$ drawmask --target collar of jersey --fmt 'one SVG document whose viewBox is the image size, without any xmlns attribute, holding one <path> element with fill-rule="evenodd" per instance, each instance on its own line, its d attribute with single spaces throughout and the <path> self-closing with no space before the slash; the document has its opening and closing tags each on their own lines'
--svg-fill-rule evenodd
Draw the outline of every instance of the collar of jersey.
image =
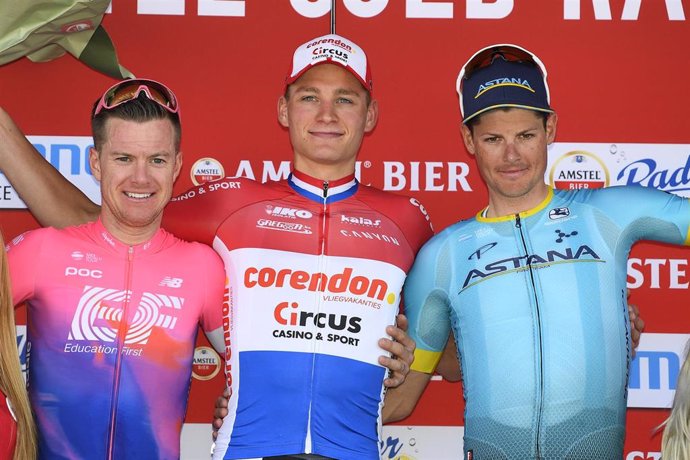
<svg viewBox="0 0 690 460">
<path fill-rule="evenodd" d="M 518 213 L 521 219 L 528 217 L 537 213 L 544 209 L 552 199 L 554 194 L 553 188 L 549 185 L 547 195 L 544 200 L 535 207 L 529 210 Z M 476 220 L 480 222 L 488 222 L 486 223 L 514 220 L 517 214 L 512 214 L 496 217 L 484 217 L 485 212 L 489 209 L 486 207 L 476 214 Z"/>
<path fill-rule="evenodd" d="M 288 182 L 292 189 L 306 198 L 316 202 L 329 204 L 335 202 L 343 200 L 350 197 L 356 193 L 359 183 L 356 179 L 354 173 L 340 179 L 328 181 L 324 181 L 310 176 L 304 173 L 295 170 L 288 176 Z M 324 196 L 323 187 L 326 182 L 328 186 L 325 199 Z"/>
<path fill-rule="evenodd" d="M 150 240 L 134 245 L 129 245 L 120 241 L 107 230 L 100 219 L 93 223 L 92 226 L 93 237 L 103 246 L 111 248 L 118 253 L 128 253 L 131 247 L 133 255 L 139 255 L 145 253 L 155 253 L 158 249 L 162 247 L 167 238 L 167 232 L 159 228 Z"/>
</svg>

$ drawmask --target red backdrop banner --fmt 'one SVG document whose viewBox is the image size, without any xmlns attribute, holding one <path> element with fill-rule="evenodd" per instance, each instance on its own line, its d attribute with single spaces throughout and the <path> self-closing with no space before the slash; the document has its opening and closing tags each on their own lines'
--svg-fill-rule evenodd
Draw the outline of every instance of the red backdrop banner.
<svg viewBox="0 0 690 460">
<path fill-rule="evenodd" d="M 429 0 L 338 0 L 335 31 L 356 41 L 368 52 L 372 65 L 375 98 L 379 101 L 380 119 L 375 131 L 366 137 L 359 155 L 358 172 L 363 183 L 417 197 L 430 213 L 437 231 L 480 210 L 488 197 L 473 160 L 461 144 L 458 101 L 454 86 L 459 68 L 474 51 L 491 43 L 517 43 L 535 52 L 548 67 L 553 106 L 559 114 L 558 144 L 550 150 L 550 169 L 561 168 L 567 155 L 578 150 L 598 172 L 582 174 L 590 185 L 643 184 L 690 196 L 690 107 L 688 44 L 690 40 L 689 1 L 579 0 L 520 2 L 509 0 L 433 1 Z M 249 176 L 261 181 L 279 178 L 288 172 L 291 150 L 286 131 L 277 123 L 276 108 L 293 49 L 304 40 L 330 32 L 329 0 L 215 0 L 115 1 L 103 22 L 116 47 L 120 63 L 138 76 L 164 81 L 178 94 L 182 108 L 184 167 L 174 191 L 180 193 L 197 182 L 223 174 Z M 630 388 L 642 402 L 628 411 L 627 460 L 657 458 L 660 437 L 651 433 L 668 413 L 663 408 L 675 387 L 674 361 L 654 367 L 654 352 L 673 350 L 679 358 L 689 330 L 688 287 L 690 283 L 689 250 L 644 243 L 631 252 L 628 278 L 632 301 L 640 305 L 650 339 L 641 346 L 640 376 Z M 95 98 L 114 81 L 69 56 L 45 63 L 33 63 L 25 59 L 0 67 L 0 102 L 46 157 L 84 188 L 95 187 L 88 170 L 89 112 Z M 461 384 L 434 380 L 414 413 L 403 425 L 462 426 Z M 38 225 L 26 210 L 20 209 L 15 192 L 0 175 L 0 226 L 7 240 Z M 222 386 L 222 372 L 209 380 L 194 379 L 187 422 L 206 423 L 211 419 L 211 407 Z M 196 371 L 204 379 L 215 372 L 213 355 L 199 351 Z M 560 177 L 559 186 L 579 186 L 577 173 Z M 412 449 L 412 454 L 424 459 L 424 452 Z"/>
</svg>

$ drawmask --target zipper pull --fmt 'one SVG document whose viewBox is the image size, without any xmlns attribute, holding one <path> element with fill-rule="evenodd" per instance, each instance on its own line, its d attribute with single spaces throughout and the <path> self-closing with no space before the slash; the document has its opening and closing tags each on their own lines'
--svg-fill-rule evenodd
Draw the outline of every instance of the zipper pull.
<svg viewBox="0 0 690 460">
<path fill-rule="evenodd" d="M 517 228 L 521 228 L 521 221 L 519 213 L 515 215 L 516 217 L 516 221 L 515 225 Z"/>
<path fill-rule="evenodd" d="M 133 258 L 133 254 L 134 248 L 133 246 L 129 246 L 128 249 L 128 261 L 130 261 L 131 262 Z"/>
<path fill-rule="evenodd" d="M 328 181 L 324 181 L 322 186 L 323 190 L 323 198 L 327 198 L 327 194 L 329 186 L 329 185 Z"/>
</svg>

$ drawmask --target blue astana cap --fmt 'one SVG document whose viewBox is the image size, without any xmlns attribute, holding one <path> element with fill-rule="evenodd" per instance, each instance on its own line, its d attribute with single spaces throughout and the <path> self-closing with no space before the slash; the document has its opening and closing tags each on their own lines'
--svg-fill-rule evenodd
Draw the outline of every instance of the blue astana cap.
<svg viewBox="0 0 690 460">
<path fill-rule="evenodd" d="M 546 71 L 542 63 L 530 52 L 514 45 L 493 45 L 482 50 L 474 55 L 463 68 L 458 78 L 457 86 L 464 123 L 481 114 L 496 108 L 507 107 L 526 109 L 549 113 L 553 112 L 550 106 L 548 86 L 546 82 Z M 516 60 L 511 51 L 526 53 L 530 59 Z M 482 53 L 489 56 L 484 64 L 477 64 L 472 61 L 478 57 L 482 57 Z M 477 68 L 467 71 L 473 65 Z M 504 58 L 502 50 L 506 53 Z"/>
</svg>

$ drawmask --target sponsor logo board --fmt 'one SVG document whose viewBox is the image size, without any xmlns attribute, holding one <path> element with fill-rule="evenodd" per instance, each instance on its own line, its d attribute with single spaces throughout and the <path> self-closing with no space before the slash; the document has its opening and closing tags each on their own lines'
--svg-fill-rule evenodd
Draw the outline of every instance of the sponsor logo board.
<svg viewBox="0 0 690 460">
<path fill-rule="evenodd" d="M 628 407 L 643 408 L 669 408 L 673 400 L 680 368 L 682 364 L 690 334 L 675 334 L 643 333 L 635 357 L 630 366 L 630 372 L 628 386 Z"/>
</svg>

